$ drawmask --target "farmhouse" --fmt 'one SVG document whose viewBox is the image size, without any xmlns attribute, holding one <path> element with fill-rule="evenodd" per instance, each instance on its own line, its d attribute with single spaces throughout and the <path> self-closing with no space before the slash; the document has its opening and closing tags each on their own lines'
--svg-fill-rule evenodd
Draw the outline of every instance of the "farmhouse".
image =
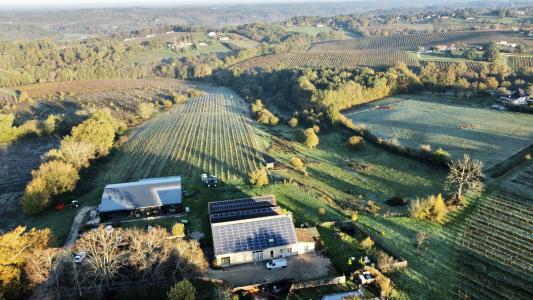
<svg viewBox="0 0 533 300">
<path fill-rule="evenodd" d="M 139 217 L 142 215 L 152 215 L 170 212 L 178 212 L 182 210 L 182 198 L 181 179 L 178 175 L 173 177 L 167 177 L 147 179 L 142 179 L 135 182 L 112 184 L 107 185 L 104 189 L 99 207 L 100 217 L 103 221 L 119 217 Z"/>
<path fill-rule="evenodd" d="M 276 203 L 274 196 L 255 197 L 223 201 L 209 202 L 208 208 L 211 225 L 216 264 L 224 266 L 302 254 L 314 251 L 318 232 L 308 231 L 297 231 L 293 224 L 292 215 L 284 212 Z"/>
</svg>

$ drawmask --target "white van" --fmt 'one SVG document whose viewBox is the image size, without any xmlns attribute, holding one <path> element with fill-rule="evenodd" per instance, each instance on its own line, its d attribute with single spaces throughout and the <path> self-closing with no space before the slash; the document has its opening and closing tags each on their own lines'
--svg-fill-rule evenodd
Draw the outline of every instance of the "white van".
<svg viewBox="0 0 533 300">
<path fill-rule="evenodd" d="M 285 258 L 281 258 L 279 259 L 275 259 L 271 260 L 266 263 L 266 268 L 270 270 L 273 269 L 285 268 L 287 265 L 287 261 Z"/>
</svg>

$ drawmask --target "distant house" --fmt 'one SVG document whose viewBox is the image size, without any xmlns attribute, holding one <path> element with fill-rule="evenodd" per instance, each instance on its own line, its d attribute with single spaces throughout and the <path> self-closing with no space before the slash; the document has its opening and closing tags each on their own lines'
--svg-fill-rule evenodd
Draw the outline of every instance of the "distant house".
<svg viewBox="0 0 533 300">
<path fill-rule="evenodd" d="M 230 38 L 228 37 L 220 37 L 219 40 L 222 41 L 230 41 Z"/>
<path fill-rule="evenodd" d="M 181 179 L 178 175 L 173 177 L 168 177 L 145 179 L 133 182 L 113 184 L 107 185 L 104 189 L 98 210 L 103 221 L 119 217 L 138 217 L 144 215 L 151 215 L 169 212 L 178 212 L 182 211 L 182 198 Z"/>
<path fill-rule="evenodd" d="M 313 233 L 298 233 L 294 226 L 291 214 L 285 213 L 277 206 L 274 196 L 261 196 L 248 198 L 211 202 L 208 205 L 212 234 L 215 259 L 218 265 L 226 266 L 302 254 L 314 251 Z M 298 237 L 305 239 L 299 242 Z"/>
<path fill-rule="evenodd" d="M 319 28 L 323 28 L 326 26 L 323 24 L 316 24 L 316 27 Z"/>
<path fill-rule="evenodd" d="M 207 37 L 213 38 L 217 36 L 217 33 L 212 31 L 207 34 L 209 36 Z"/>
<path fill-rule="evenodd" d="M 500 41 L 496 43 L 498 44 L 497 45 L 504 47 L 516 48 L 519 45 L 515 43 L 510 43 L 506 41 Z"/>
</svg>

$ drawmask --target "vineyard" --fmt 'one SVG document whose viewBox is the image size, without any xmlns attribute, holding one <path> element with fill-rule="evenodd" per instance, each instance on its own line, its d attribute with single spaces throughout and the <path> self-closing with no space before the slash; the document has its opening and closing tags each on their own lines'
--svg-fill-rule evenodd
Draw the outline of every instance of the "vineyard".
<svg viewBox="0 0 533 300">
<path fill-rule="evenodd" d="M 268 70 L 292 68 L 307 68 L 311 67 L 322 68 L 339 68 L 343 67 L 350 68 L 361 67 L 386 68 L 400 61 L 406 63 L 409 67 L 414 67 L 418 66 L 417 59 L 407 51 L 385 49 L 385 50 L 336 51 L 328 52 L 294 52 L 255 57 L 244 61 L 232 66 L 233 69 L 245 70 L 249 70 L 258 68 Z"/>
<path fill-rule="evenodd" d="M 533 116 L 524 114 L 518 115 L 508 112 L 499 112 L 481 108 L 457 106 L 450 103 L 448 97 L 430 98 L 423 96 L 410 95 L 393 97 L 362 106 L 347 113 L 348 117 L 358 124 L 365 124 L 371 133 L 383 139 L 396 141 L 402 145 L 413 148 L 419 148 L 421 144 L 429 144 L 434 150 L 441 148 L 449 152 L 452 157 L 459 157 L 466 153 L 477 159 L 482 160 L 487 168 L 509 157 L 533 143 L 533 129 L 530 125 L 533 121 Z M 373 109 L 377 105 L 386 106 L 390 109 Z"/>
<path fill-rule="evenodd" d="M 507 63 L 511 69 L 515 70 L 519 70 L 525 68 L 532 68 L 533 66 L 533 56 L 507 56 L 506 55 Z"/>
<path fill-rule="evenodd" d="M 40 83 L 10 88 L 9 89 L 14 91 L 16 90 L 26 92 L 29 97 L 34 98 L 41 98 L 50 96 L 54 96 L 62 94 L 81 94 L 86 93 L 123 90 L 127 90 L 139 88 L 169 88 L 183 86 L 184 82 L 179 80 L 167 79 L 108 79 L 104 80 L 84 80 L 76 81 L 56 82 Z"/>
<path fill-rule="evenodd" d="M 492 194 L 481 200 L 479 205 L 470 217 L 466 226 L 462 245 L 463 251 L 461 258 L 461 283 L 460 292 L 469 299 L 531 299 L 533 295 L 533 257 L 530 252 L 533 247 L 532 227 L 533 219 L 532 203 L 510 194 Z"/>
<path fill-rule="evenodd" d="M 204 96 L 190 99 L 183 105 L 177 106 L 168 112 L 162 114 L 137 128 L 120 151 L 120 157 L 114 166 L 109 178 L 105 178 L 106 182 L 125 181 L 140 178 L 180 175 L 190 178 L 198 177 L 202 173 L 215 174 L 226 180 L 232 180 L 241 178 L 249 172 L 259 167 L 262 160 L 259 150 L 259 146 L 248 117 L 244 102 L 232 92 L 223 88 L 212 89 Z"/>
<path fill-rule="evenodd" d="M 312 45 L 310 51 L 316 51 L 320 52 L 324 51 L 347 50 L 386 49 L 393 49 L 414 50 L 418 47 L 425 46 L 435 46 L 441 44 L 454 44 L 459 47 L 470 45 L 487 43 L 504 39 L 509 41 L 519 37 L 511 32 L 497 31 L 471 31 L 469 32 L 452 32 L 442 33 L 420 34 L 404 35 L 382 36 L 374 36 L 350 40 L 316 43 Z"/>
</svg>

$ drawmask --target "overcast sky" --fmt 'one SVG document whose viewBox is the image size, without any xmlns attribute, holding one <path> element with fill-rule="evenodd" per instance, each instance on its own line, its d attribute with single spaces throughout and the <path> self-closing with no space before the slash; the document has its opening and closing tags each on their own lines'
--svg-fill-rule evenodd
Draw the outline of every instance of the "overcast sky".
<svg viewBox="0 0 533 300">
<path fill-rule="evenodd" d="M 11 8 L 16 7 L 35 8 L 58 7 L 101 7 L 124 6 L 133 6 L 137 5 L 146 6 L 169 5 L 199 5 L 214 4 L 237 3 L 269 3 L 292 2 L 300 2 L 306 0 L 291 0 L 287 1 L 279 0 L 0 0 L 0 8 Z M 315 0 L 312 2 L 337 2 L 340 0 Z M 351 0 L 355 2 L 360 0 Z"/>
</svg>

